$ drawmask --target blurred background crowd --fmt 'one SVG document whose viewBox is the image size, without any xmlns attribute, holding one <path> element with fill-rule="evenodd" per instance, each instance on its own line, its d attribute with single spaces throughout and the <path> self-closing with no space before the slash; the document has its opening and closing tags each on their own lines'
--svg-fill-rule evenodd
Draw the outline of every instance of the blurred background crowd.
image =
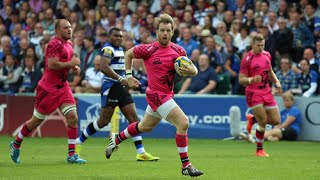
<svg viewBox="0 0 320 180">
<path fill-rule="evenodd" d="M 0 5 L 0 92 L 10 93 L 33 92 L 43 72 L 44 66 L 44 51 L 48 42 L 54 35 L 54 27 L 55 19 L 65 18 L 70 21 L 73 31 L 74 54 L 80 58 L 82 72 L 81 76 L 70 76 L 69 83 L 75 93 L 99 93 L 103 75 L 100 71 L 100 49 L 104 43 L 108 41 L 108 30 L 115 25 L 123 30 L 123 47 L 125 51 L 136 45 L 156 41 L 154 22 L 154 17 L 162 13 L 166 13 L 172 16 L 175 22 L 174 34 L 172 41 L 184 47 L 188 56 L 197 66 L 199 70 L 198 75 L 192 78 L 176 76 L 174 93 L 185 94 L 243 94 L 244 88 L 238 84 L 238 76 L 241 59 L 250 49 L 251 40 L 253 35 L 260 33 L 264 35 L 266 41 L 265 50 L 269 51 L 272 57 L 272 65 L 281 83 L 284 92 L 291 91 L 295 94 L 307 97 L 318 95 L 319 91 L 320 39 L 320 0 L 195 0 L 139 0 L 135 1 L 125 0 L 1 0 Z M 143 83 L 140 89 L 132 91 L 132 93 L 144 93 L 147 85 L 147 77 L 142 60 L 137 59 L 134 63 L 134 75 Z"/>
</svg>

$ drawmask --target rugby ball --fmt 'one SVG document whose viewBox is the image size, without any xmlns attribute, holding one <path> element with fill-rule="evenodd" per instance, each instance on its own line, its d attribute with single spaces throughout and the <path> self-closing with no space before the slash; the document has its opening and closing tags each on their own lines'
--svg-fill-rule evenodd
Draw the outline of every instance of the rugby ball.
<svg viewBox="0 0 320 180">
<path fill-rule="evenodd" d="M 174 65 L 175 71 L 176 71 L 178 75 L 183 76 L 189 76 L 186 74 L 180 73 L 179 68 L 180 67 L 186 66 L 190 66 L 191 65 L 191 61 L 188 57 L 184 56 L 181 56 L 177 58 L 176 57 Z"/>
</svg>

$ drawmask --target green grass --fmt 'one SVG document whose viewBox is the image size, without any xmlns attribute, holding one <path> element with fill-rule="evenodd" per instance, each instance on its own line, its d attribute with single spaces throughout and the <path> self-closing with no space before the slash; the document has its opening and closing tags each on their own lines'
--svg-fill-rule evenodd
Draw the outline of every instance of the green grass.
<svg viewBox="0 0 320 180">
<path fill-rule="evenodd" d="M 23 143 L 21 151 L 21 164 L 14 164 L 11 160 L 9 153 L 9 143 L 13 138 L 5 136 L 0 136 L 0 179 L 19 179 L 23 180 L 32 179 L 43 179 L 47 180 L 54 179 L 85 179 L 136 180 L 181 179 L 191 179 L 180 175 L 181 165 L 174 139 L 143 139 L 146 150 L 151 153 L 160 157 L 159 162 L 135 162 L 135 149 L 131 140 L 122 143 L 118 151 L 113 154 L 110 160 L 106 160 L 104 153 L 107 144 L 107 140 L 103 138 L 91 138 L 83 145 L 81 156 L 89 162 L 84 165 L 70 165 L 66 163 L 67 138 L 26 138 Z M 198 169 L 202 170 L 205 174 L 197 179 L 220 180 L 248 179 L 257 180 L 283 180 L 287 179 L 292 180 L 308 180 L 320 178 L 320 144 L 315 142 L 265 142 L 265 149 L 272 156 L 268 158 L 259 158 L 254 156 L 255 144 L 251 144 L 244 141 L 228 141 L 204 139 L 189 139 L 189 156 L 191 161 Z"/>
</svg>

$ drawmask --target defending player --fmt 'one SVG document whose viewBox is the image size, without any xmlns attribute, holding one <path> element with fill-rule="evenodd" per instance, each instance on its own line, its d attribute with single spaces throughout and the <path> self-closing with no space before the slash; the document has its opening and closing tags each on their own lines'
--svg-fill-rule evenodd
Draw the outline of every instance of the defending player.
<svg viewBox="0 0 320 180">
<path fill-rule="evenodd" d="M 71 163 L 82 164 L 86 163 L 86 160 L 80 158 L 75 152 L 75 141 L 77 137 L 77 133 L 78 129 L 77 124 L 78 118 L 76 110 L 76 103 L 71 90 L 67 81 L 66 82 L 69 69 L 73 69 L 76 74 L 80 74 L 80 67 L 79 69 L 80 60 L 73 57 L 73 51 L 72 44 L 69 40 L 72 36 L 72 30 L 71 25 L 66 19 L 58 19 L 55 25 L 55 29 L 56 37 L 49 42 L 45 52 L 45 71 L 36 89 L 36 94 L 33 115 L 23 126 L 21 130 L 16 137 L 16 139 L 10 143 L 11 158 L 16 163 L 20 163 L 20 147 L 24 137 L 28 135 L 33 130 L 42 123 L 46 116 L 58 108 L 67 119 L 68 149 L 67 163 Z"/>
<path fill-rule="evenodd" d="M 145 115 L 141 122 L 136 122 L 131 124 L 123 131 L 119 135 L 112 133 L 110 135 L 110 143 L 106 150 L 106 157 L 109 158 L 114 150 L 117 149 L 119 144 L 128 138 L 133 137 L 143 132 L 151 131 L 161 120 L 163 118 L 172 123 L 176 128 L 176 143 L 182 164 L 182 175 L 199 176 L 204 173 L 193 167 L 189 161 L 188 152 L 188 141 L 187 132 L 189 124 L 188 118 L 185 114 L 173 99 L 173 83 L 175 73 L 174 64 L 175 59 L 180 56 L 186 56 L 186 52 L 182 47 L 171 42 L 171 38 L 173 34 L 174 22 L 171 16 L 162 13 L 159 18 L 155 18 L 157 38 L 157 41 L 151 44 L 145 44 L 134 47 L 127 51 L 125 55 L 125 61 L 126 75 L 129 87 L 137 87 L 140 85 L 139 81 L 132 76 L 132 64 L 133 58 L 139 58 L 144 59 L 144 61 L 148 75 L 148 87 L 146 91 L 146 99 L 148 104 Z M 197 73 L 197 68 L 192 64 L 179 69 L 181 70 L 181 72 L 194 77 Z"/>
<path fill-rule="evenodd" d="M 90 123 L 87 127 L 77 139 L 76 141 L 78 150 L 80 148 L 80 144 L 84 143 L 87 138 L 95 133 L 104 127 L 110 122 L 116 106 L 120 106 L 119 107 L 121 111 L 130 123 L 138 122 L 139 120 L 132 97 L 128 90 L 129 89 L 124 86 L 128 86 L 128 81 L 124 78 L 125 74 L 124 65 L 124 53 L 121 45 L 123 38 L 122 32 L 118 27 L 114 27 L 109 30 L 109 41 L 103 47 L 101 51 L 102 55 L 101 70 L 105 75 L 103 81 L 101 92 L 101 105 L 100 118 L 97 120 Z M 142 139 L 141 135 L 138 135 L 132 138 L 135 144 L 137 153 L 136 158 L 137 161 L 156 161 L 160 158 L 153 156 L 145 151 L 142 143 Z"/>
<path fill-rule="evenodd" d="M 247 104 L 253 113 L 254 117 L 248 117 L 248 124 L 247 128 L 249 134 L 251 131 L 252 125 L 257 122 L 258 124 L 256 131 L 256 143 L 257 145 L 256 156 L 270 156 L 264 151 L 263 146 L 265 127 L 267 123 L 273 125 L 278 125 L 280 121 L 280 116 L 278 108 L 270 89 L 269 80 L 275 84 L 278 90 L 281 94 L 281 85 L 274 72 L 271 65 L 271 58 L 270 54 L 266 51 L 264 51 L 265 42 L 264 38 L 262 34 L 258 34 L 253 37 L 252 50 L 245 56 L 241 62 L 240 72 L 239 79 L 240 84 L 247 86 L 245 92 L 246 100 Z"/>
</svg>

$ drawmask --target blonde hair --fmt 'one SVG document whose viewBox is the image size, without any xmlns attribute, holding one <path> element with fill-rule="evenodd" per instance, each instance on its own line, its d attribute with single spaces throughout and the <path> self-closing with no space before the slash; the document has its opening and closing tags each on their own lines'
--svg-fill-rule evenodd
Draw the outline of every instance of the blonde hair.
<svg viewBox="0 0 320 180">
<path fill-rule="evenodd" d="M 162 14 L 158 17 L 155 18 L 155 23 L 157 30 L 159 27 L 160 23 L 167 24 L 171 24 L 172 26 L 172 31 L 174 28 L 174 22 L 173 18 L 169 15 L 165 13 L 163 14 Z"/>
<path fill-rule="evenodd" d="M 294 101 L 294 97 L 292 93 L 288 91 L 288 92 L 283 93 L 282 98 L 286 100 L 289 99 L 292 101 Z"/>
<path fill-rule="evenodd" d="M 263 35 L 259 33 L 255 35 L 254 36 L 252 40 L 252 43 L 255 43 L 257 41 L 261 41 L 265 40 Z"/>
</svg>

